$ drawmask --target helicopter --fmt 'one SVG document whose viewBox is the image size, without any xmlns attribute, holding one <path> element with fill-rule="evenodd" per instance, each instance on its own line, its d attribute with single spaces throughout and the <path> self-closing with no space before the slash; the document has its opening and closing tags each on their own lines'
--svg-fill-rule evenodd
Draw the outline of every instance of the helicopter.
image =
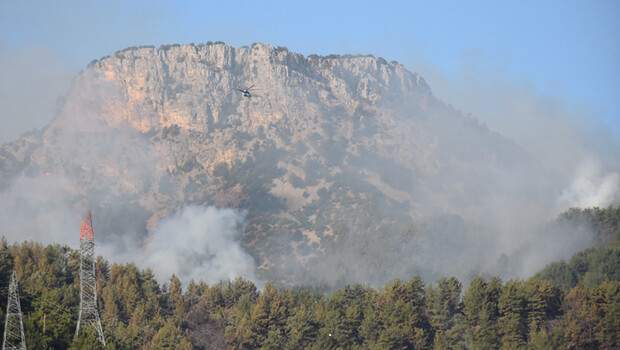
<svg viewBox="0 0 620 350">
<path fill-rule="evenodd" d="M 257 95 L 253 95 L 252 92 L 252 90 L 254 86 L 254 84 L 249 87 L 243 88 L 236 88 L 236 90 L 240 92 L 243 97 L 245 97 L 250 98 L 254 96 L 257 97 Z"/>
</svg>

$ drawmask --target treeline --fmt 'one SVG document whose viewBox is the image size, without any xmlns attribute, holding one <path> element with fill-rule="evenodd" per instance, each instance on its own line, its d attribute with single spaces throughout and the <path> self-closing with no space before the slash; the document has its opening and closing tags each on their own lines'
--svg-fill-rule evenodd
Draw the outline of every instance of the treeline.
<svg viewBox="0 0 620 350">
<path fill-rule="evenodd" d="M 612 206 L 607 208 L 599 208 L 597 207 L 584 209 L 572 208 L 561 214 L 556 222 L 560 225 L 564 225 L 583 228 L 583 232 L 592 232 L 596 246 L 609 245 L 615 245 L 620 244 L 620 206 L 616 207 Z"/>
<path fill-rule="evenodd" d="M 251 282 L 242 279 L 210 285 L 191 281 L 183 288 L 180 280 L 173 276 L 164 286 L 157 283 L 151 270 L 142 271 L 131 264 L 111 264 L 100 258 L 97 263 L 98 294 L 100 314 L 109 349 L 465 349 L 620 349 L 620 246 L 609 244 L 579 254 L 570 261 L 552 265 L 531 279 L 504 281 L 489 277 L 475 277 L 465 289 L 461 282 L 449 277 L 427 285 L 417 277 L 404 281 L 396 280 L 379 289 L 358 285 L 352 285 L 330 292 L 309 288 L 281 288 L 268 284 L 259 289 Z M 4 319 L 7 285 L 11 271 L 15 268 L 20 282 L 21 301 L 28 349 L 94 349 L 96 342 L 93 334 L 86 333 L 79 339 L 73 340 L 79 305 L 78 252 L 67 247 L 55 245 L 46 246 L 29 242 L 9 246 L 4 241 L 0 243 L 0 316 Z"/>
<path fill-rule="evenodd" d="M 606 280 L 620 280 L 620 207 L 611 207 L 603 209 L 599 208 L 577 209 L 570 209 L 561 215 L 554 225 L 561 227 L 581 228 L 584 234 L 592 235 L 595 247 L 585 250 L 574 255 L 570 260 L 551 263 L 534 277 L 538 279 L 544 279 L 552 281 L 554 285 L 559 286 L 565 290 L 572 288 L 578 285 L 590 287 L 595 287 Z"/>
</svg>

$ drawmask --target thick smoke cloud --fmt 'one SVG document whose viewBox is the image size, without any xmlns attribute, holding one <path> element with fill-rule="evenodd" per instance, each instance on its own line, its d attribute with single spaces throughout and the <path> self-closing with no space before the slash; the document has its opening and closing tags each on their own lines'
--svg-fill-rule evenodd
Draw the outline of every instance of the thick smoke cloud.
<svg viewBox="0 0 620 350">
<path fill-rule="evenodd" d="M 484 68 L 473 57 L 453 74 L 446 74 L 435 66 L 422 63 L 417 67 L 430 83 L 436 95 L 456 108 L 480 120 L 490 128 L 513 140 L 535 158 L 554 178 L 554 182 L 564 185 L 556 199 L 556 213 L 571 207 L 588 207 L 595 206 L 604 207 L 619 201 L 618 178 L 620 171 L 620 141 L 600 124 L 594 111 L 571 101 L 557 97 L 543 96 L 524 80 L 518 81 L 492 69 Z"/>
<path fill-rule="evenodd" d="M 117 233 L 98 229 L 110 225 L 95 214 L 94 221 L 97 243 L 97 253 L 114 262 L 132 262 L 143 268 L 150 268 L 161 282 L 167 281 L 174 273 L 185 283 L 193 279 L 210 283 L 242 277 L 260 283 L 255 274 L 255 261 L 242 247 L 239 241 L 244 222 L 244 214 L 231 209 L 220 209 L 213 207 L 188 206 L 161 220 L 153 230 L 146 235 L 146 239 L 138 232 L 131 232 L 130 226 L 124 226 L 125 231 Z M 76 187 L 67 179 L 53 174 L 35 177 L 20 176 L 6 191 L 0 192 L 0 222 L 2 226 L 1 235 L 11 242 L 34 241 L 50 244 L 64 244 L 77 248 L 80 217 L 85 214 L 79 210 L 84 204 L 74 192 Z"/>
<path fill-rule="evenodd" d="M 480 121 L 491 130 L 498 132 L 512 140 L 536 163 L 536 167 L 521 169 L 513 166 L 522 160 L 507 158 L 503 161 L 508 165 L 497 174 L 497 179 L 505 179 L 500 185 L 487 179 L 477 179 L 475 174 L 460 173 L 456 176 L 493 190 L 494 196 L 484 197 L 471 193 L 478 201 L 473 211 L 467 209 L 466 202 L 453 208 L 449 213 L 457 213 L 464 219 L 463 226 L 470 229 L 441 228 L 431 223 L 445 221 L 445 215 L 438 209 L 423 234 L 414 263 L 421 267 L 436 266 L 440 274 L 451 274 L 464 278 L 477 271 L 500 275 L 506 278 L 530 276 L 550 262 L 567 258 L 593 244 L 592 233 L 582 227 L 553 227 L 549 225 L 560 213 L 570 208 L 604 207 L 620 204 L 620 143 L 597 120 L 594 112 L 563 99 L 540 95 L 532 86 L 476 64 L 463 65 L 456 73 L 448 74 L 431 65 L 421 64 L 416 67 L 430 84 L 436 97 L 449 103 L 468 116 Z M 453 253 L 441 247 L 459 247 Z M 453 126 L 445 125 L 437 131 L 444 132 Z"/>
<path fill-rule="evenodd" d="M 572 106 L 568 101 L 540 96 L 535 89 L 488 71 L 476 70 L 447 75 L 432 66 L 412 67 L 420 69 L 436 97 L 461 111 L 463 119 L 453 118 L 454 113 L 432 108 L 416 115 L 415 106 L 405 105 L 396 112 L 400 118 L 416 118 L 416 127 L 426 131 L 407 135 L 412 139 L 431 134 L 431 138 L 421 141 L 439 170 L 412 190 L 417 205 L 412 229 L 382 227 L 381 232 L 369 234 L 368 226 L 379 225 L 377 218 L 367 222 L 349 224 L 343 229 L 347 234 L 328 247 L 327 254 L 314 261 L 304 275 L 331 285 L 358 282 L 380 285 L 393 278 L 407 278 L 417 273 L 429 281 L 446 276 L 455 276 L 465 281 L 477 274 L 499 275 L 503 278 L 527 278 L 549 263 L 567 258 L 594 244 L 593 233 L 584 226 L 575 227 L 555 221 L 559 214 L 570 208 L 605 207 L 619 203 L 620 148 L 617 141 L 600 126 L 589 111 Z M 398 169 L 385 169 L 385 178 L 404 178 Z M 394 211 L 386 205 L 375 209 L 385 218 Z M 478 130 L 503 135 L 486 144 L 488 136 Z M 359 162 L 372 169 L 372 159 L 362 157 Z M 419 178 L 425 175 L 419 173 L 405 178 Z M 484 158 L 489 149 L 493 157 Z"/>
<path fill-rule="evenodd" d="M 615 172 L 605 172 L 602 168 L 601 164 L 592 160 L 586 160 L 577 167 L 576 173 L 569 187 L 564 190 L 559 199 L 560 208 L 577 207 L 583 208 L 588 207 L 605 207 L 613 203 L 617 198 L 618 193 L 620 193 L 620 175 Z"/>
<path fill-rule="evenodd" d="M 79 227 L 81 213 L 73 208 L 72 203 L 76 198 L 75 187 L 73 183 L 65 177 L 54 175 L 44 175 L 35 177 L 21 176 L 15 180 L 8 188 L 0 193 L 0 235 L 5 236 L 10 242 L 16 242 L 30 240 L 49 244 L 58 243 L 76 246 L 76 231 Z"/>
<path fill-rule="evenodd" d="M 416 123 L 442 142 L 425 144 L 438 164 L 458 164 L 454 168 L 429 176 L 424 187 L 411 190 L 419 204 L 416 214 L 422 214 L 414 227 L 399 227 L 368 236 L 375 218 L 347 223 L 344 234 L 309 266 L 298 271 L 299 278 L 331 285 L 350 281 L 380 284 L 394 277 L 406 278 L 418 273 L 428 280 L 451 274 L 465 280 L 477 273 L 498 274 L 505 278 L 530 276 L 549 262 L 568 257 L 592 244 L 590 232 L 567 227 L 549 229 L 547 223 L 568 207 L 605 206 L 619 202 L 619 160 L 617 142 L 581 114 L 574 112 L 564 103 L 541 98 L 532 90 L 480 74 L 449 78 L 426 72 L 426 76 L 436 96 L 481 120 L 492 130 L 507 136 L 533 160 L 532 167 L 519 167 L 522 158 L 505 158 L 493 173 L 477 174 L 478 154 L 469 154 L 472 158 L 459 158 L 450 152 L 468 148 L 462 127 L 452 119 L 431 113 Z M 84 208 L 94 208 L 99 252 L 114 262 L 134 262 L 144 268 L 152 268 L 159 280 L 166 281 L 174 272 L 186 283 L 191 279 L 214 281 L 240 276 L 257 281 L 255 262 L 241 244 L 239 235 L 243 231 L 244 214 L 228 209 L 188 206 L 173 214 L 161 210 L 173 207 L 179 200 L 171 189 L 178 185 L 165 169 L 154 168 L 158 158 L 168 156 L 165 152 L 156 153 L 146 137 L 122 125 L 111 128 L 101 122 L 100 114 L 109 106 L 101 101 L 123 101 L 115 86 L 82 86 L 82 90 L 73 92 L 63 108 L 63 115 L 45 133 L 50 148 L 37 155 L 72 172 L 23 173 L 0 193 L 0 232 L 11 241 L 34 240 L 49 243 L 61 243 L 76 247 L 77 228 Z M 403 176 L 393 169 L 384 169 L 396 184 L 416 181 L 418 174 Z M 95 176 L 98 182 L 86 198 L 75 192 Z M 149 208 L 143 208 L 136 195 L 144 191 L 155 193 Z M 385 167 L 375 159 L 362 158 L 357 161 L 368 169 Z M 153 212 L 161 219 L 154 227 L 143 227 Z M 392 219 L 389 207 L 376 208 L 382 218 Z M 272 235 L 273 245 L 287 247 L 282 236 Z M 471 146 L 475 150 L 495 147 L 499 144 Z M 454 184 L 466 184 L 462 188 L 444 189 Z M 411 110 L 403 109 L 401 115 L 410 118 Z M 288 269 L 287 261 L 275 268 Z"/>
<path fill-rule="evenodd" d="M 151 268 L 160 280 L 164 280 L 175 273 L 185 282 L 192 280 L 214 283 L 223 280 L 231 280 L 240 276 L 256 282 L 254 259 L 239 245 L 239 236 L 242 231 L 243 214 L 231 209 L 219 209 L 212 207 L 188 206 L 171 216 L 161 221 L 150 235 L 137 257 L 138 264 L 146 268 Z"/>
<path fill-rule="evenodd" d="M 117 86 L 87 72 L 79 77 L 87 81 L 72 91 L 63 106 L 61 114 L 48 125 L 41 133 L 47 144 L 32 157 L 45 160 L 47 170 L 30 167 L 4 185 L 0 192 L 0 234 L 12 242 L 31 240 L 48 244 L 65 244 L 77 249 L 79 224 L 86 210 L 93 210 L 97 245 L 96 252 L 113 262 L 134 263 L 143 268 L 150 268 L 161 282 L 166 282 L 175 273 L 185 284 L 192 279 L 214 283 L 223 280 L 243 277 L 259 283 L 255 273 L 255 262 L 241 246 L 239 234 L 243 232 L 244 214 L 231 209 L 218 209 L 213 207 L 187 206 L 174 213 L 160 211 L 156 220 L 148 227 L 147 222 L 151 215 L 136 198 L 137 194 L 156 188 L 164 203 L 175 195 L 170 187 L 162 186 L 162 182 L 173 183 L 166 171 L 157 167 L 159 155 L 148 138 L 123 124 L 113 127 L 106 124 L 101 116 L 115 113 L 113 101 L 122 101 L 123 97 Z M 160 205 L 156 198 L 153 205 Z"/>
</svg>

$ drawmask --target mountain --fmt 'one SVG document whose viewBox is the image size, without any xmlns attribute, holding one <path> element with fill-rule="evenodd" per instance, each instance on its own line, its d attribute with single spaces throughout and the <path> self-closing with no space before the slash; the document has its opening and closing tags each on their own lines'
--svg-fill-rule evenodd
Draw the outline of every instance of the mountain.
<svg viewBox="0 0 620 350">
<path fill-rule="evenodd" d="M 236 48 L 220 43 L 129 48 L 92 62 L 76 77 L 56 117 L 45 127 L 0 147 L 0 186 L 11 207 L 3 219 L 9 235 L 40 231 L 43 236 L 55 230 L 66 232 L 71 226 L 41 226 L 46 217 L 67 217 L 90 206 L 95 213 L 95 223 L 101 240 L 115 242 L 121 251 L 127 239 L 143 242 L 160 220 L 189 203 L 239 209 L 245 216 L 241 237 L 242 245 L 255 259 L 260 277 L 293 283 L 356 281 L 379 283 L 393 277 L 446 272 L 461 276 L 496 261 L 505 251 L 496 248 L 495 231 L 540 213 L 553 189 L 543 167 L 518 145 L 436 98 L 422 76 L 408 71 L 403 65 L 368 55 L 307 56 L 264 44 Z M 235 88 L 254 86 L 252 98 L 241 96 Z"/>
</svg>

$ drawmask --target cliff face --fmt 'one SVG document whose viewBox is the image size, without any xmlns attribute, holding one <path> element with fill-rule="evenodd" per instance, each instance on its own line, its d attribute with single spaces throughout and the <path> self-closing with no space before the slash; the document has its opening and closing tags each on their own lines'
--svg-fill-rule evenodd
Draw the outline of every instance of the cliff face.
<svg viewBox="0 0 620 350">
<path fill-rule="evenodd" d="M 347 114 L 353 114 L 357 108 L 367 105 L 377 105 L 389 99 L 400 99 L 410 94 L 428 95 L 428 88 L 420 77 L 407 71 L 399 64 L 389 64 L 383 60 L 365 56 L 341 57 L 304 57 L 281 48 L 275 49 L 267 45 L 255 45 L 250 48 L 233 48 L 224 44 L 211 44 L 199 46 L 190 45 L 155 48 L 128 49 L 91 64 L 89 68 L 98 77 L 115 85 L 120 93 L 121 102 L 105 112 L 105 119 L 108 124 L 115 126 L 126 123 L 142 133 L 175 125 L 186 131 L 207 133 L 222 125 L 226 125 L 232 114 L 244 114 L 244 128 L 251 130 L 281 121 L 285 117 L 308 120 L 309 113 L 316 113 L 319 108 L 344 108 Z M 238 96 L 231 93 L 235 87 L 240 87 L 254 85 L 262 90 L 261 97 L 252 106 L 240 105 Z"/>
<path fill-rule="evenodd" d="M 532 165 L 526 155 L 512 143 L 435 99 L 425 81 L 399 64 L 370 56 L 304 56 L 260 43 L 239 49 L 218 42 L 201 45 L 177 45 L 126 49 L 90 64 L 76 79 L 60 113 L 44 130 L 3 146 L 0 152 L 0 170 L 5 188 L 15 176 L 61 177 L 68 180 L 70 188 L 64 192 L 72 206 L 90 204 L 100 215 L 99 231 L 116 236 L 156 225 L 157 220 L 188 203 L 245 209 L 247 215 L 243 242 L 256 259 L 264 276 L 289 281 L 301 281 L 299 272 L 311 272 L 303 276 L 311 279 L 315 270 L 333 270 L 332 279 L 373 273 L 381 279 L 407 274 L 415 268 L 384 257 L 385 249 L 407 255 L 415 234 L 414 225 L 437 211 L 475 218 L 479 204 L 503 191 L 515 191 L 509 180 Z M 253 98 L 238 95 L 234 88 L 255 86 Z M 363 257 L 361 266 L 344 266 L 349 254 Z"/>
</svg>

